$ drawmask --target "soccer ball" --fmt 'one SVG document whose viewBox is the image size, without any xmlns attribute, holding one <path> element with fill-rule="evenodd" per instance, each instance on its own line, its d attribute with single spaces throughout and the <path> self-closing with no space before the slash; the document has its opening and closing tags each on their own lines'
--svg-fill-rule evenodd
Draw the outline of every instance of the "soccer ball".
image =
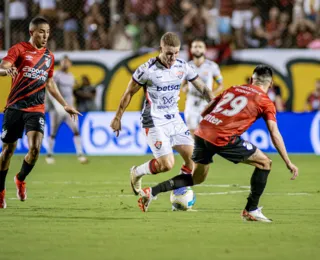
<svg viewBox="0 0 320 260">
<path fill-rule="evenodd" d="M 172 191 L 170 197 L 170 201 L 172 205 L 172 210 L 175 211 L 185 211 L 190 210 L 195 203 L 196 197 L 191 187 L 183 187 Z"/>
</svg>

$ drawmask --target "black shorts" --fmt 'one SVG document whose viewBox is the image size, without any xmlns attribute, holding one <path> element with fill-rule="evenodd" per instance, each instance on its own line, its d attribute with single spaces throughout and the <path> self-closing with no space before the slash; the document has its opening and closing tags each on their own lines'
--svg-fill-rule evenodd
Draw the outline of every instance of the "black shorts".
<svg viewBox="0 0 320 260">
<path fill-rule="evenodd" d="M 6 109 L 4 113 L 1 138 L 2 142 L 7 143 L 13 143 L 22 137 L 24 129 L 26 129 L 26 133 L 30 131 L 36 131 L 44 133 L 45 119 L 44 114 L 39 112 L 26 112 L 21 110 L 11 109 Z"/>
<path fill-rule="evenodd" d="M 195 144 L 193 152 L 192 159 L 195 163 L 208 164 L 213 162 L 212 157 L 217 154 L 226 159 L 234 163 L 242 162 L 248 159 L 251 155 L 255 153 L 257 147 L 249 142 L 245 141 L 239 136 L 235 136 L 227 145 L 223 146 L 217 146 L 195 135 Z"/>
</svg>

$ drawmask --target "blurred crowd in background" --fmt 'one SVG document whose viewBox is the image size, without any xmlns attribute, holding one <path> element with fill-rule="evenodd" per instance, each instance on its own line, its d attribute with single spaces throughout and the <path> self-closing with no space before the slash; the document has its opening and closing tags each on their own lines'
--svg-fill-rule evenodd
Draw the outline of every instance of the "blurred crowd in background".
<svg viewBox="0 0 320 260">
<path fill-rule="evenodd" d="M 186 49 L 194 38 L 204 39 L 207 44 L 209 54 L 215 52 L 209 58 L 221 64 L 228 60 L 231 56 L 232 50 L 254 48 L 320 48 L 320 0 L 11 0 L 7 1 L 8 5 L 5 9 L 5 1 L 0 1 L 0 50 L 5 49 L 5 20 L 10 20 L 10 45 L 29 39 L 28 24 L 32 17 L 40 15 L 48 19 L 51 25 L 51 35 L 49 43 L 49 48 L 54 51 L 59 50 L 98 50 L 102 49 L 123 50 L 135 50 L 153 48 L 158 48 L 161 35 L 165 32 L 170 31 L 177 33 L 182 41 L 182 48 Z M 94 99 L 95 93 L 91 88 L 83 87 L 74 93 L 79 107 L 85 104 L 81 111 L 94 110 L 87 103 Z M 315 91 L 306 99 L 305 110 L 320 110 L 320 80 L 315 83 Z M 278 111 L 286 111 L 286 104 L 282 101 L 280 88 L 276 86 L 268 92 L 270 97 L 275 103 Z M 83 86 L 91 86 L 87 78 L 83 78 Z"/>
<path fill-rule="evenodd" d="M 50 46 L 51 50 L 94 50 L 98 49 L 135 50 L 145 47 L 157 48 L 159 44 L 159 38 L 163 32 L 172 31 L 179 34 L 185 47 L 195 37 L 204 38 L 209 45 L 230 44 L 233 49 L 254 48 L 320 48 L 320 0 L 10 0 L 8 14 L 4 12 L 5 8 L 5 1 L 0 1 L 0 49 L 4 49 L 4 19 L 7 14 L 11 24 L 11 44 L 28 38 L 28 23 L 32 16 L 41 15 L 47 18 L 51 22 L 52 32 Z"/>
</svg>

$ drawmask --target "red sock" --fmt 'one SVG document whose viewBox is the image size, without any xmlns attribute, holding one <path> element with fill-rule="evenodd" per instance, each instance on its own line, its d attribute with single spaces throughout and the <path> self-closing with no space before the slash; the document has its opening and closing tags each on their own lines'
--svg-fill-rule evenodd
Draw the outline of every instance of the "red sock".
<svg viewBox="0 0 320 260">
<path fill-rule="evenodd" d="M 186 174 L 191 174 L 192 173 L 192 169 L 191 169 L 184 165 L 182 165 L 181 169 L 181 173 Z"/>
<path fill-rule="evenodd" d="M 156 166 L 157 161 L 156 159 L 152 159 L 151 161 L 150 159 L 149 166 L 149 167 L 151 174 L 155 174 L 159 173 Z"/>
</svg>

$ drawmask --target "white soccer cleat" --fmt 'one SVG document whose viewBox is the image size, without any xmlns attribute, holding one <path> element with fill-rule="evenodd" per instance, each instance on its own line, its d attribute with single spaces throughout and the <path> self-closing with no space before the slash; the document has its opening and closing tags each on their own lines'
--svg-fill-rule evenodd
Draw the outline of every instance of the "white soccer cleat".
<svg viewBox="0 0 320 260">
<path fill-rule="evenodd" d="M 138 195 L 141 189 L 142 183 L 142 176 L 137 176 L 136 174 L 136 170 L 137 166 L 133 166 L 130 170 L 130 181 L 132 190 L 136 196 L 137 195 Z"/>
<path fill-rule="evenodd" d="M 241 214 L 243 220 L 246 221 L 257 221 L 271 223 L 272 221 L 272 220 L 267 218 L 267 217 L 263 215 L 262 210 L 263 207 L 260 207 L 253 211 L 251 211 L 243 210 Z"/>
<path fill-rule="evenodd" d="M 87 158 L 88 157 L 86 157 L 82 155 L 78 156 L 78 161 L 82 164 L 87 164 L 89 162 Z"/>
<path fill-rule="evenodd" d="M 55 164 L 55 160 L 54 157 L 50 156 L 46 156 L 45 159 L 47 163 L 48 164 L 53 165 L 51 164 Z"/>
<path fill-rule="evenodd" d="M 148 211 L 148 207 L 149 207 L 152 201 L 152 200 L 156 200 L 158 198 L 155 196 L 153 196 L 151 192 L 153 190 L 149 187 L 147 188 L 141 189 L 139 193 L 140 197 L 138 201 L 138 205 L 140 209 L 144 212 Z"/>
</svg>

